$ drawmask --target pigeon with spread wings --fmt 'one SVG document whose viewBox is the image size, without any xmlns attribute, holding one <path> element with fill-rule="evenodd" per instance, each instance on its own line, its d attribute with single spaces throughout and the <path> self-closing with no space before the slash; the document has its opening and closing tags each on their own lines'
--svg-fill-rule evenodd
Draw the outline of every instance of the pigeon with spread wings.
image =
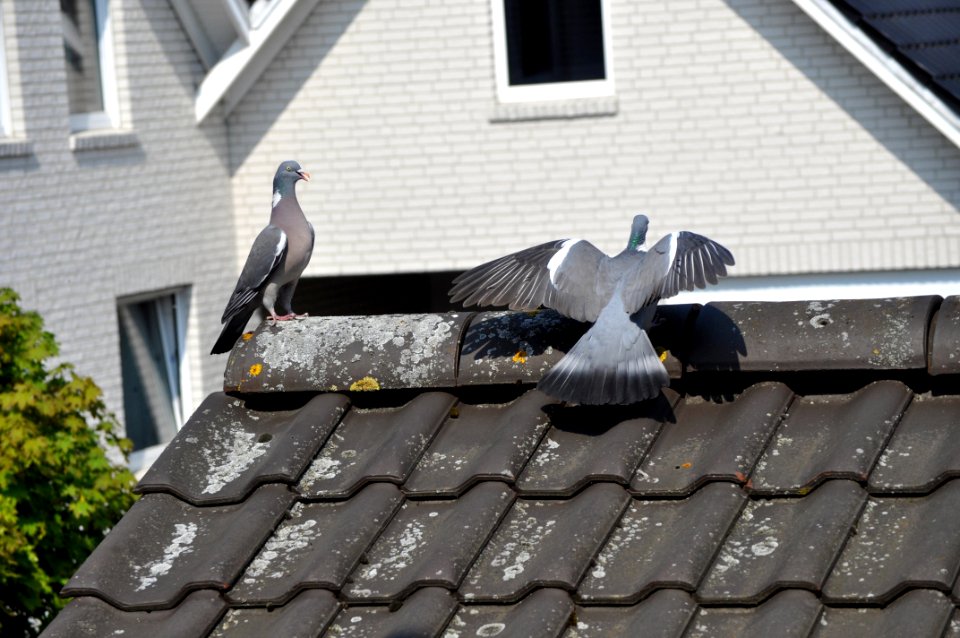
<svg viewBox="0 0 960 638">
<path fill-rule="evenodd" d="M 514 310 L 531 310 L 544 305 L 568 317 L 594 324 L 552 369 L 538 383 L 539 390 L 562 400 L 583 404 L 627 404 L 655 397 L 669 382 L 669 376 L 646 333 L 660 299 L 676 295 L 679 291 L 705 287 L 727 274 L 726 267 L 734 265 L 733 255 L 719 243 L 686 230 L 666 235 L 648 250 L 643 249 L 649 220 L 643 214 L 634 217 L 627 248 L 612 258 L 582 239 L 564 239 L 541 244 L 477 266 L 457 277 L 449 294 L 453 302 L 462 301 L 464 305 L 505 305 Z"/>
<path fill-rule="evenodd" d="M 297 200 L 295 189 L 296 182 L 310 179 L 310 175 L 295 161 L 284 161 L 278 168 L 273 181 L 273 194 L 270 222 L 256 238 L 222 317 L 223 329 L 210 354 L 228 353 L 243 333 L 254 329 L 266 316 L 279 322 L 297 317 L 291 307 L 292 297 L 300 277 L 310 260 L 314 243 L 314 229 L 307 220 Z"/>
</svg>

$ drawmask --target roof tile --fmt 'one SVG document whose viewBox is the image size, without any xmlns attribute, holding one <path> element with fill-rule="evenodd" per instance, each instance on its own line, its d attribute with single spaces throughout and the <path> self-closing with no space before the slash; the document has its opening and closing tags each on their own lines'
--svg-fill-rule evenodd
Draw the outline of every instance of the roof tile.
<svg viewBox="0 0 960 638">
<path fill-rule="evenodd" d="M 497 311 L 476 313 L 465 331 L 460 355 L 457 380 L 459 385 L 492 384 L 507 384 L 521 382 L 536 382 L 573 346 L 586 330 L 589 325 L 566 318 L 551 309 L 531 312 Z"/>
<path fill-rule="evenodd" d="M 363 485 L 373 480 L 384 480 L 402 483 L 456 403 L 456 398 L 447 393 L 431 392 L 419 395 L 400 408 L 349 411 L 302 477 L 297 489 L 308 498 L 349 496 Z"/>
<path fill-rule="evenodd" d="M 171 607 L 188 590 L 203 587 L 228 588 L 286 511 L 295 496 L 282 484 L 272 484 L 258 488 L 242 504 L 196 508 L 167 494 L 148 494 L 135 503 L 113 530 L 109 533 L 62 590 L 65 596 L 88 595 L 100 596 L 118 607 L 129 610 Z"/>
<path fill-rule="evenodd" d="M 815 595 L 808 591 L 794 589 L 781 592 L 757 607 L 733 607 L 717 608 L 701 607 L 688 628 L 684 638 L 712 638 L 718 636 L 752 636 L 759 637 L 776 636 L 780 638 L 804 638 L 809 636 L 820 612 L 820 604 Z"/>
<path fill-rule="evenodd" d="M 478 636 L 509 636 L 517 638 L 559 638 L 567 626 L 574 611 L 574 606 L 568 593 L 559 589 L 546 588 L 534 591 L 518 603 L 511 605 L 462 605 L 446 629 L 443 638 L 464 638 Z"/>
<path fill-rule="evenodd" d="M 866 499 L 866 493 L 853 481 L 828 481 L 804 499 L 753 500 L 749 503 L 727 537 L 713 566 L 698 590 L 698 598 L 705 602 L 732 601 L 757 603 L 780 587 L 799 587 L 819 591 L 852 529 Z"/>
<path fill-rule="evenodd" d="M 238 609 L 231 609 L 209 638 L 262 638 L 266 636 L 275 636 L 285 638 L 314 638 L 319 635 L 339 611 L 339 604 L 334 594 L 325 590 L 306 590 L 281 607 Z"/>
<path fill-rule="evenodd" d="M 350 403 L 345 397 L 334 394 L 318 395 L 297 410 L 259 410 L 249 407 L 242 399 L 215 393 L 207 397 L 169 445 L 169 452 L 161 456 L 145 475 L 135 491 L 146 493 L 162 491 L 170 492 L 194 504 L 230 503 L 239 501 L 259 484 L 270 481 L 295 482 L 341 418 Z"/>
<path fill-rule="evenodd" d="M 823 590 L 825 597 L 837 602 L 884 602 L 911 586 L 932 587 L 947 590 L 952 586 L 960 568 L 960 536 L 957 532 L 955 512 L 960 511 L 960 479 L 946 483 L 927 497 L 870 497 L 857 527 L 857 533 L 848 542 Z"/>
<path fill-rule="evenodd" d="M 573 590 L 578 583 L 629 500 L 627 493 L 619 486 L 608 483 L 599 483 L 590 486 L 572 499 L 559 501 L 518 499 L 513 506 L 469 572 L 459 591 L 467 601 L 515 601 L 534 586 L 557 587 Z M 570 538 L 575 538 L 579 541 L 571 547 Z"/>
<path fill-rule="evenodd" d="M 960 422 L 960 397 L 920 395 L 914 398 L 871 474 L 869 484 L 871 491 L 884 492 L 927 492 L 948 478 L 960 476 L 960 439 L 957 435 Z"/>
<path fill-rule="evenodd" d="M 936 315 L 931 329 L 933 334 L 931 339 L 929 371 L 932 375 L 960 373 L 960 296 L 950 296 L 945 299 Z M 960 94 L 960 82 L 955 90 Z"/>
<path fill-rule="evenodd" d="M 501 482 L 482 482 L 456 500 L 430 501 L 406 501 L 366 556 L 366 560 L 354 571 L 344 592 L 348 598 L 362 600 L 392 600 L 419 586 L 436 585 L 456 589 L 470 565 L 513 500 L 514 492 Z"/>
<path fill-rule="evenodd" d="M 630 409 L 614 407 L 580 406 L 551 410 L 551 426 L 517 482 L 517 486 L 524 495 L 571 495 L 588 483 L 598 480 L 610 480 L 627 485 L 644 454 L 664 423 L 673 418 L 672 406 L 678 399 L 677 394 L 667 390 L 657 398 Z"/>
<path fill-rule="evenodd" d="M 249 341 L 239 341 L 231 354 L 225 372 L 224 389 L 248 392 L 285 392 L 331 390 L 365 390 L 416 387 L 454 387 L 461 331 L 472 313 L 392 315 L 313 317 L 273 324 L 265 321 Z"/>
<path fill-rule="evenodd" d="M 543 407 L 557 402 L 538 391 L 531 390 L 507 405 L 471 405 L 461 404 L 446 422 L 403 487 L 407 493 L 422 495 L 457 495 L 479 480 L 496 479 L 513 482 L 536 447 L 548 425 L 549 419 Z"/>
<path fill-rule="evenodd" d="M 749 387 L 734 402 L 718 403 L 689 396 L 676 407 L 677 422 L 665 425 L 633 479 L 629 488 L 641 495 L 687 495 L 700 484 L 712 480 L 745 481 L 793 396 L 788 387 L 780 383 L 762 383 Z"/>
<path fill-rule="evenodd" d="M 750 371 L 863 369 L 888 370 L 926 369 L 926 330 L 931 316 L 940 301 L 938 296 L 888 299 L 794 302 L 728 302 L 707 304 L 698 315 L 691 337 L 691 355 L 689 363 L 695 370 L 737 370 Z"/>
<path fill-rule="evenodd" d="M 692 598 L 687 592 L 675 589 L 663 589 L 655 592 L 638 604 L 629 607 L 601 606 L 577 606 L 576 611 L 576 624 L 570 627 L 563 638 L 635 638 L 639 636 L 646 638 L 679 638 L 697 608 Z"/>
<path fill-rule="evenodd" d="M 846 478 L 864 482 L 912 396 L 912 392 L 899 381 L 877 381 L 850 395 L 823 395 L 799 398 L 790 406 L 790 410 L 759 462 L 753 477 L 753 488 L 757 494 L 804 493 L 826 478 Z"/>
<path fill-rule="evenodd" d="M 815 638 L 848 638 L 852 636 L 868 636 L 872 638 L 902 638 L 906 636 L 941 636 L 950 621 L 954 608 L 942 593 L 931 590 L 914 590 L 906 593 L 884 608 L 826 608 L 811 635 Z"/>
<path fill-rule="evenodd" d="M 149 636 L 153 638 L 182 638 L 186 636 L 206 636 L 227 607 L 216 591 L 202 590 L 188 594 L 177 607 L 168 610 L 131 612 L 122 611 L 99 599 L 91 596 L 77 598 L 69 602 L 42 634 L 44 638 L 100 638 L 104 636 Z"/>
<path fill-rule="evenodd" d="M 710 483 L 684 500 L 633 501 L 599 553 L 594 566 L 579 587 L 580 600 L 584 602 L 627 603 L 637 601 L 656 587 L 678 587 L 693 591 L 706 571 L 725 535 L 742 507 L 745 497 L 743 491 L 731 483 Z"/>
<path fill-rule="evenodd" d="M 388 522 L 401 501 L 401 493 L 395 485 L 387 483 L 374 483 L 363 489 L 352 498 L 344 501 L 295 504 L 287 518 L 267 541 L 228 595 L 231 601 L 243 603 L 281 603 L 302 587 L 340 588 L 365 551 Z"/>
<path fill-rule="evenodd" d="M 326 635 L 335 636 L 339 638 L 378 638 L 382 637 L 411 638 L 431 638 L 439 636 L 456 610 L 457 604 L 456 598 L 449 592 L 441 588 L 431 587 L 419 590 L 403 601 L 402 605 L 352 606 L 345 607 L 327 629 Z"/>
</svg>

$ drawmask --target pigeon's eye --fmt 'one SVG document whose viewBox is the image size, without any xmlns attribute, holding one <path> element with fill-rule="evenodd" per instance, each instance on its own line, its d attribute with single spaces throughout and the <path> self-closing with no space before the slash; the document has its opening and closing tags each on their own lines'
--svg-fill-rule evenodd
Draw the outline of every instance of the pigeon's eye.
<svg viewBox="0 0 960 638">
<path fill-rule="evenodd" d="M 292 167 L 291 166 L 287 166 L 285 170 L 289 172 L 292 171 Z"/>
</svg>

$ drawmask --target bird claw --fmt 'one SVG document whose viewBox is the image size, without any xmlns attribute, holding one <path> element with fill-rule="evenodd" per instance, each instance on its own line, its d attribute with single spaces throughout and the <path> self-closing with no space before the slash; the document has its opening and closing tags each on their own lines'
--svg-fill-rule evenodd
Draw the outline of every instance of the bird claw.
<svg viewBox="0 0 960 638">
<path fill-rule="evenodd" d="M 274 322 L 288 321 L 296 317 L 296 315 L 292 313 L 288 314 L 282 315 L 271 314 L 270 317 Z"/>
</svg>

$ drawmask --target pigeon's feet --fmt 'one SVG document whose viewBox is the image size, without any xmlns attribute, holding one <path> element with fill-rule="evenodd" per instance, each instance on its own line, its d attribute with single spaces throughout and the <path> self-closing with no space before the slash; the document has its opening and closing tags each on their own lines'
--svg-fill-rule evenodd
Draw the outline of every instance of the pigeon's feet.
<svg viewBox="0 0 960 638">
<path fill-rule="evenodd" d="M 281 315 L 271 314 L 270 317 L 273 321 L 278 322 L 287 321 L 295 318 L 297 315 L 291 313 L 289 314 Z"/>
</svg>

